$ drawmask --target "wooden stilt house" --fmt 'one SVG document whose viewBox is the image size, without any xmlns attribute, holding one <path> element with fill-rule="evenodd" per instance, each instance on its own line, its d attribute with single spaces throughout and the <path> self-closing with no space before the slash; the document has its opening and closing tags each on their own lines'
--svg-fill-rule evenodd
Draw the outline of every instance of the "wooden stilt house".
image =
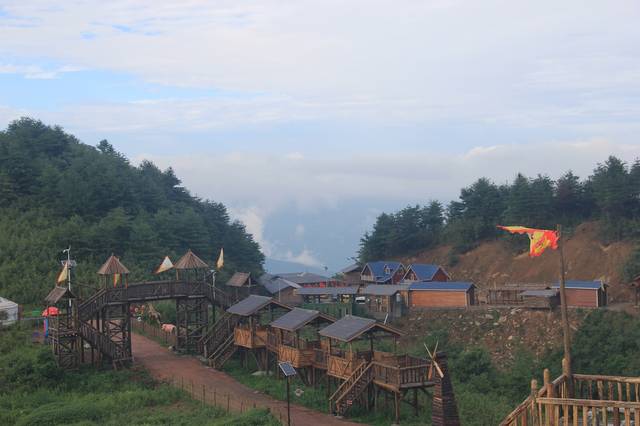
<svg viewBox="0 0 640 426">
<path fill-rule="evenodd" d="M 45 301 L 47 305 L 47 313 L 54 311 L 55 307 L 56 315 L 48 315 L 48 326 L 49 340 L 58 365 L 64 368 L 74 368 L 78 366 L 79 362 L 79 346 L 81 342 L 78 331 L 78 321 L 75 301 L 76 297 L 67 287 L 61 286 L 57 286 L 46 296 Z"/>
</svg>

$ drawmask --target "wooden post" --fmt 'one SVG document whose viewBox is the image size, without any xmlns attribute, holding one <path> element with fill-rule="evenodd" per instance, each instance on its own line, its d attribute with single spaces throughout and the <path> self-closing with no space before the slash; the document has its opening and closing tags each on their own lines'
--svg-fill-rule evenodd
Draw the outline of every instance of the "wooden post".
<svg viewBox="0 0 640 426">
<path fill-rule="evenodd" d="M 565 266 L 562 236 L 562 227 L 559 223 L 557 226 L 557 231 L 559 243 L 560 261 L 561 270 L 560 277 L 560 287 L 561 309 L 563 332 L 564 358 L 566 361 L 566 366 L 563 362 L 563 374 L 566 375 L 568 396 L 569 398 L 573 398 L 573 381 L 571 367 L 570 344 L 570 329 L 568 317 L 565 283 Z"/>
<path fill-rule="evenodd" d="M 538 385 L 537 380 L 533 379 L 532 378 L 531 385 L 531 416 L 533 424 L 535 426 L 538 424 L 537 413 L 537 408 L 536 399 L 538 391 Z"/>
<path fill-rule="evenodd" d="M 399 424 L 400 410 L 399 392 L 394 392 L 395 412 L 395 424 Z"/>
</svg>

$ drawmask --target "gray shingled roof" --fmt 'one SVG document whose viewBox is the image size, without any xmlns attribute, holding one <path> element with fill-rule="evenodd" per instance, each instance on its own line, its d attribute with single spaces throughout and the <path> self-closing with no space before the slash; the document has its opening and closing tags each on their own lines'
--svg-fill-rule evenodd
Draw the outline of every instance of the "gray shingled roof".
<svg viewBox="0 0 640 426">
<path fill-rule="evenodd" d="M 279 273 L 274 275 L 281 278 L 299 285 L 317 283 L 331 281 L 328 277 L 313 273 L 305 272 L 298 273 Z"/>
<path fill-rule="evenodd" d="M 391 296 L 398 292 L 398 291 L 407 290 L 409 286 L 407 285 L 368 285 L 361 290 L 361 293 L 365 295 L 382 296 Z"/>
<path fill-rule="evenodd" d="M 250 273 L 239 272 L 235 272 L 233 276 L 226 282 L 226 286 L 238 287 L 242 287 L 249 279 L 250 281 Z"/>
<path fill-rule="evenodd" d="M 232 314 L 243 316 L 250 316 L 254 314 L 266 306 L 270 304 L 274 299 L 265 296 L 251 295 L 246 298 L 228 308 L 227 311 Z"/>
<path fill-rule="evenodd" d="M 258 283 L 264 287 L 270 294 L 275 294 L 285 289 L 290 287 L 295 288 L 300 288 L 301 286 L 293 282 L 284 279 L 278 276 L 266 273 L 258 279 Z"/>
<path fill-rule="evenodd" d="M 59 302 L 63 297 L 68 298 L 75 298 L 75 295 L 65 286 L 55 286 L 45 298 L 45 302 L 49 304 L 53 305 Z"/>
<path fill-rule="evenodd" d="M 321 312 L 314 310 L 310 310 L 298 308 L 294 308 L 294 309 L 269 324 L 272 327 L 282 329 L 289 331 L 295 331 L 303 327 L 320 316 L 321 316 Z"/>
<path fill-rule="evenodd" d="M 348 286 L 346 287 L 322 287 L 324 288 L 315 287 L 301 288 L 297 290 L 297 295 L 308 296 L 313 296 L 330 295 L 334 296 L 341 295 L 353 295 L 357 293 L 359 286 Z"/>
</svg>

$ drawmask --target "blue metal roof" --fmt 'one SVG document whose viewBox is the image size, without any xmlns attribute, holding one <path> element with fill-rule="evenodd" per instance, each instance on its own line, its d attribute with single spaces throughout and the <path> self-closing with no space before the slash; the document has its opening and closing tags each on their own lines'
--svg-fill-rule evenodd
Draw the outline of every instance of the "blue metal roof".
<svg viewBox="0 0 640 426">
<path fill-rule="evenodd" d="M 566 288 L 582 289 L 592 289 L 596 290 L 603 287 L 602 281 L 586 281 L 572 280 L 568 280 L 564 283 Z M 560 287 L 559 283 L 555 283 L 551 288 L 558 288 Z"/>
<path fill-rule="evenodd" d="M 408 267 L 416 274 L 418 281 L 428 281 L 432 280 L 434 276 L 441 267 L 439 265 L 431 264 L 413 264 Z"/>
<path fill-rule="evenodd" d="M 468 291 L 474 285 L 469 282 L 415 282 L 409 285 L 409 290 L 411 291 L 415 290 L 430 291 Z"/>
<path fill-rule="evenodd" d="M 402 265 L 400 262 L 388 261 L 376 261 L 374 262 L 369 262 L 365 265 L 368 266 L 376 280 L 376 282 L 384 283 L 390 279 Z M 385 275 L 385 270 L 388 267 L 390 273 Z"/>
</svg>

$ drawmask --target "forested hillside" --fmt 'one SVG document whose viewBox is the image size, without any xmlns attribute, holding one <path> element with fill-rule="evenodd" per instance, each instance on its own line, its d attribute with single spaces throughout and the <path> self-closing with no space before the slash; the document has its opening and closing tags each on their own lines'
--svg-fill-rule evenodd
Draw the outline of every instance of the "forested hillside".
<svg viewBox="0 0 640 426">
<path fill-rule="evenodd" d="M 511 184 L 497 185 L 486 178 L 481 178 L 468 187 L 462 189 L 459 198 L 445 206 L 434 200 L 425 206 L 409 206 L 395 213 L 384 213 L 379 216 L 371 232 L 365 234 L 361 240 L 359 255 L 361 261 L 386 258 L 395 258 L 411 256 L 440 245 L 452 246 L 449 263 L 455 264 L 457 255 L 467 252 L 482 243 L 500 238 L 509 243 L 515 253 L 525 249 L 528 244 L 528 239 L 510 235 L 496 228 L 497 224 L 516 225 L 552 229 L 559 223 L 564 226 L 567 234 L 571 235 L 579 224 L 588 221 L 598 222 L 599 238 L 605 244 L 615 241 L 627 240 L 636 242 L 640 240 L 640 159 L 629 166 L 615 157 L 609 157 L 604 163 L 598 164 L 591 176 L 581 179 L 569 171 L 557 180 L 541 175 L 531 179 L 519 173 Z M 624 266 L 623 277 L 627 280 L 640 273 L 640 250 L 636 249 Z"/>
<path fill-rule="evenodd" d="M 231 220 L 224 205 L 192 196 L 170 168 L 163 171 L 147 160 L 135 167 L 105 139 L 95 147 L 84 144 L 58 127 L 50 127 L 39 121 L 26 118 L 10 123 L 5 131 L 0 132 L 0 295 L 22 303 L 39 303 L 53 285 L 60 268 L 61 251 L 71 245 L 73 258 L 78 262 L 76 281 L 89 284 L 96 281 L 95 271 L 110 253 L 115 253 L 132 272 L 132 279 L 146 277 L 165 255 L 170 255 L 174 261 L 189 248 L 212 265 L 222 246 L 225 251 L 225 265 L 221 278 L 237 269 L 256 273 L 261 270 L 264 258 L 258 245 L 242 224 Z"/>
</svg>

